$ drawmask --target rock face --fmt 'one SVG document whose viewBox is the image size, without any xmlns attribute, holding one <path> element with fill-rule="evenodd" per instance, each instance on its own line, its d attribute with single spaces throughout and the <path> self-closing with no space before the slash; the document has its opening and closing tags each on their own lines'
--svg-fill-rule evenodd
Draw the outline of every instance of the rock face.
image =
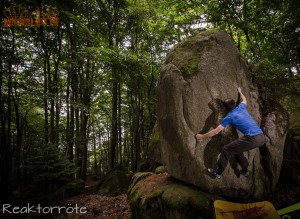
<svg viewBox="0 0 300 219">
<path fill-rule="evenodd" d="M 247 63 L 241 56 L 232 39 L 223 31 L 211 31 L 202 33 L 190 38 L 175 46 L 168 54 L 164 65 L 161 70 L 158 85 L 158 126 L 162 157 L 162 161 L 168 172 L 174 177 L 197 186 L 206 192 L 236 197 L 258 197 L 272 190 L 277 183 L 280 171 L 285 138 L 288 124 L 287 113 L 278 105 L 273 103 L 272 108 L 259 91 L 257 86 L 250 80 L 251 70 Z M 266 135 L 267 142 L 265 146 L 245 153 L 249 161 L 250 177 L 246 178 L 239 175 L 237 168 L 240 168 L 233 157 L 227 167 L 221 179 L 213 179 L 207 172 L 207 168 L 214 168 L 222 146 L 237 138 L 239 134 L 232 127 L 228 127 L 218 135 L 197 143 L 194 137 L 197 132 L 204 133 L 217 126 L 227 113 L 222 105 L 222 100 L 230 97 L 236 100 L 238 96 L 237 87 L 240 86 L 247 99 L 249 112 L 255 120 L 262 128 Z"/>
</svg>

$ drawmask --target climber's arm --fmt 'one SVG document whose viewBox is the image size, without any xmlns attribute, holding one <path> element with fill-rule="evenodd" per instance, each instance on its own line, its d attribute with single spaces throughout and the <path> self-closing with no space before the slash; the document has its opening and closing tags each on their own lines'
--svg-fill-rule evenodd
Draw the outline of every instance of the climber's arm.
<svg viewBox="0 0 300 219">
<path fill-rule="evenodd" d="M 243 103 L 247 105 L 247 100 L 243 93 L 242 92 L 240 87 L 238 87 L 238 91 L 241 97 L 242 101 L 241 103 Z"/>
<path fill-rule="evenodd" d="M 202 140 L 206 138 L 212 137 L 216 135 L 225 128 L 221 125 L 219 125 L 219 126 L 212 130 L 204 134 L 198 134 L 195 136 L 197 140 Z"/>
</svg>

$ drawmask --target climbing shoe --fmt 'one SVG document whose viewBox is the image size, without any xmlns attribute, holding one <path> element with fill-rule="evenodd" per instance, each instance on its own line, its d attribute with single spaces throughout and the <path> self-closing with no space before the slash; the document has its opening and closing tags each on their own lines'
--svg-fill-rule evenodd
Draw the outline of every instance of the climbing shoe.
<svg viewBox="0 0 300 219">
<path fill-rule="evenodd" d="M 219 174 L 217 170 L 212 169 L 208 168 L 208 170 L 207 168 L 208 172 L 214 176 L 219 179 L 222 177 L 222 174 Z"/>
<path fill-rule="evenodd" d="M 244 171 L 245 170 L 241 170 L 240 174 L 241 172 L 241 176 L 242 174 L 244 177 L 248 177 L 250 174 L 248 170 Z"/>
</svg>

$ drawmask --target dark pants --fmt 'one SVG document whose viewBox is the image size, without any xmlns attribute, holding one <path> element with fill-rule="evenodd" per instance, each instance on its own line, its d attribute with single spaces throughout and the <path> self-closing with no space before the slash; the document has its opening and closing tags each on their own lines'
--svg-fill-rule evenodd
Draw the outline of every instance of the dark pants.
<svg viewBox="0 0 300 219">
<path fill-rule="evenodd" d="M 249 163 L 245 156 L 244 156 L 243 152 L 248 151 L 257 147 L 264 145 L 265 141 L 265 137 L 262 133 L 258 135 L 254 136 L 244 136 L 235 140 L 228 144 L 224 146 L 222 150 L 219 158 L 217 162 L 218 168 L 218 173 L 220 174 L 223 172 L 227 165 L 229 160 L 232 155 L 235 155 L 238 163 L 242 168 L 242 170 L 246 171 L 248 167 Z"/>
</svg>

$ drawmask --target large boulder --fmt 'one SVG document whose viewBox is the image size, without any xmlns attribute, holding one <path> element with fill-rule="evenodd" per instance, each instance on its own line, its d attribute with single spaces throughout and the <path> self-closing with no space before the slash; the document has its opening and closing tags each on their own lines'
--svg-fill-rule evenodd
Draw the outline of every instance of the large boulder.
<svg viewBox="0 0 300 219">
<path fill-rule="evenodd" d="M 104 176 L 104 177 L 99 183 L 97 187 L 97 192 L 98 194 L 115 196 L 125 192 L 128 189 L 132 175 L 131 173 L 126 171 L 120 170 L 113 170 L 109 172 Z"/>
<path fill-rule="evenodd" d="M 162 161 L 168 172 L 174 177 L 197 186 L 206 192 L 235 197 L 258 197 L 272 190 L 275 186 L 278 180 L 281 166 L 284 144 L 288 122 L 287 113 L 275 102 L 270 103 L 265 96 L 261 94 L 257 86 L 250 77 L 251 73 L 250 67 L 239 52 L 230 36 L 222 31 L 212 31 L 201 33 L 185 40 L 174 47 L 167 56 L 166 61 L 161 70 L 158 85 L 158 126 L 162 157 Z M 216 127 L 227 113 L 222 105 L 222 100 L 230 97 L 236 100 L 238 96 L 237 87 L 240 86 L 248 101 L 248 110 L 255 120 L 264 130 L 267 141 L 266 145 L 259 149 L 255 149 L 245 153 L 250 163 L 249 167 L 251 174 L 248 178 L 239 175 L 237 163 L 232 158 L 221 179 L 214 179 L 207 172 L 207 168 L 216 167 L 216 161 L 222 147 L 240 135 L 234 128 L 228 127 L 220 134 L 211 138 L 196 142 L 194 135 L 199 132 L 204 133 Z"/>
</svg>

